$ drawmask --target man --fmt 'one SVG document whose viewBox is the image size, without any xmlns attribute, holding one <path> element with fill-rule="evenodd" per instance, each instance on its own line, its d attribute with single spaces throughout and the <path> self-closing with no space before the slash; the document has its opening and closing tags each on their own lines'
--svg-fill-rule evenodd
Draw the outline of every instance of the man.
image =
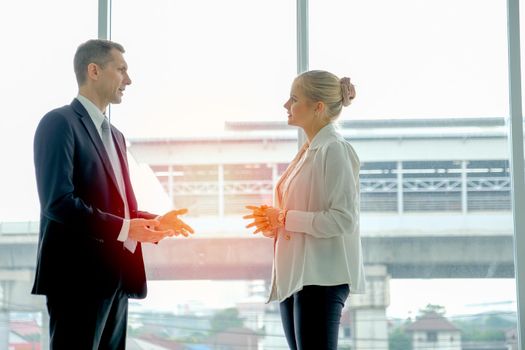
<svg viewBox="0 0 525 350">
<path fill-rule="evenodd" d="M 192 233 L 192 229 L 177 218 L 186 210 L 173 211 L 161 217 L 137 210 L 137 204 L 129 177 L 125 138 L 119 131 L 108 123 L 105 112 L 110 103 L 120 103 L 125 89 L 131 82 L 123 56 L 124 50 L 120 44 L 104 40 L 90 40 L 78 47 L 74 60 L 74 67 L 79 89 L 78 97 L 70 104 L 47 113 L 40 122 L 34 138 L 34 158 L 38 191 L 41 207 L 40 230 L 36 272 L 32 293 L 46 295 L 50 322 L 50 341 L 52 349 L 125 349 L 128 298 L 145 298 L 147 291 L 141 242 L 158 242 L 167 236 Z"/>
</svg>

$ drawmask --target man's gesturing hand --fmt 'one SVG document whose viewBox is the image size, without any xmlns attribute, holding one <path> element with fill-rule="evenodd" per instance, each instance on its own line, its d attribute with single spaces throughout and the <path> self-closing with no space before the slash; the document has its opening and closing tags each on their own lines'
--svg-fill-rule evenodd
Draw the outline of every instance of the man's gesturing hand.
<svg viewBox="0 0 525 350">
<path fill-rule="evenodd" d="M 160 224 L 159 220 L 137 219 L 131 219 L 130 224 L 128 238 L 135 240 L 139 242 L 145 242 L 154 243 L 158 242 L 164 238 L 170 236 L 174 234 L 173 230 L 168 229 L 160 230 L 155 230 Z"/>
<path fill-rule="evenodd" d="M 159 218 L 158 219 L 160 222 L 159 226 L 156 227 L 157 230 L 172 230 L 175 236 L 181 234 L 186 237 L 190 234 L 194 234 L 194 230 L 188 225 L 180 219 L 177 216 L 185 214 L 189 211 L 184 208 L 183 209 L 175 210 L 170 211 Z"/>
</svg>

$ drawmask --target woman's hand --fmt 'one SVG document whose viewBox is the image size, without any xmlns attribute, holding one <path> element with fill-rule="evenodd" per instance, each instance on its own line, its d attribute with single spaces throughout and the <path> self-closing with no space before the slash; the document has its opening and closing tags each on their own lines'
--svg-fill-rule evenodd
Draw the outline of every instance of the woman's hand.
<svg viewBox="0 0 525 350">
<path fill-rule="evenodd" d="M 243 215 L 243 219 L 253 219 L 253 222 L 247 225 L 246 228 L 256 227 L 256 230 L 252 233 L 256 234 L 260 232 L 264 232 L 266 230 L 271 230 L 268 224 L 268 220 L 265 214 L 266 210 L 268 207 L 267 205 L 263 205 L 259 207 L 255 206 L 246 206 L 246 208 L 252 211 L 252 214 L 244 216 Z"/>
<path fill-rule="evenodd" d="M 285 218 L 286 214 L 286 210 L 283 210 L 265 205 L 259 207 L 255 206 L 247 206 L 246 208 L 252 211 L 252 214 L 242 217 L 245 219 L 253 219 L 254 221 L 246 226 L 246 228 L 256 227 L 254 234 L 261 232 L 266 236 L 270 237 L 274 236 L 277 229 L 284 226 Z"/>
</svg>

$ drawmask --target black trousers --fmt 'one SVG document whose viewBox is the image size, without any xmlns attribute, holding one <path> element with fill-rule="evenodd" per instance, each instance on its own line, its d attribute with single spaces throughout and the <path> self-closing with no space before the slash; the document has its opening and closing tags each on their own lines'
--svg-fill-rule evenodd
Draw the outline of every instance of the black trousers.
<svg viewBox="0 0 525 350">
<path fill-rule="evenodd" d="M 280 307 L 281 317 L 287 341 L 291 350 L 337 350 L 338 334 L 342 309 L 349 293 L 349 286 L 346 284 L 334 286 L 306 286 L 300 291 L 294 294 L 280 303 Z"/>
<path fill-rule="evenodd" d="M 50 334 L 50 350 L 72 349 L 85 350 L 125 350 L 127 324 L 128 296 L 119 287 L 112 295 L 106 298 L 86 297 L 78 297 L 51 295 L 47 295 L 47 307 L 50 318 L 49 328 Z"/>
</svg>

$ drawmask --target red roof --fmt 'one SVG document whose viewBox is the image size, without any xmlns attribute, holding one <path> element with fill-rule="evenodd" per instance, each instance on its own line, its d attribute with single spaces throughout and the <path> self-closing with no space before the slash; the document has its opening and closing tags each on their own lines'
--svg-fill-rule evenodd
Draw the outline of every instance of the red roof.
<svg viewBox="0 0 525 350">
<path fill-rule="evenodd" d="M 353 316 L 349 309 L 345 311 L 343 311 L 340 322 L 343 326 L 351 324 L 355 321 L 353 321 Z"/>
<path fill-rule="evenodd" d="M 413 323 L 407 326 L 406 330 L 409 331 L 458 331 L 460 330 L 444 317 L 434 312 L 430 312 L 420 317 Z"/>
<path fill-rule="evenodd" d="M 40 326 L 36 323 L 37 322 L 33 320 L 31 321 L 10 321 L 10 330 L 23 337 L 41 333 L 41 331 Z"/>
<path fill-rule="evenodd" d="M 184 346 L 176 341 L 172 340 L 167 340 L 153 334 L 143 334 L 138 337 L 138 339 L 139 339 L 149 342 L 149 343 L 163 347 L 167 349 L 174 350 L 180 350 L 184 349 Z"/>
</svg>

